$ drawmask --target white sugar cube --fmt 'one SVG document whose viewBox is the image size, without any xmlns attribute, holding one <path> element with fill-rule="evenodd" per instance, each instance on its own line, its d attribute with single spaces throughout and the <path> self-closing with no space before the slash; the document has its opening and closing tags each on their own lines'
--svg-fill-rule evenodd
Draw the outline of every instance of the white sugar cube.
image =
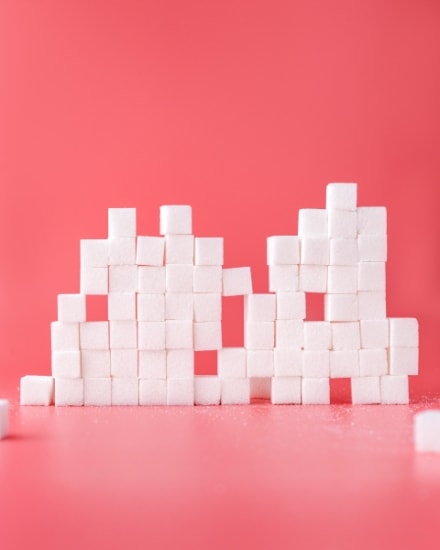
<svg viewBox="0 0 440 550">
<path fill-rule="evenodd" d="M 80 290 L 82 294 L 95 295 L 104 295 L 108 293 L 109 283 L 109 275 L 107 267 L 82 267 L 80 274 Z"/>
<path fill-rule="evenodd" d="M 344 349 L 346 350 L 330 351 L 329 361 L 330 371 L 330 378 L 350 378 L 359 376 L 359 361 L 358 350 L 352 350 Z"/>
<path fill-rule="evenodd" d="M 373 291 L 371 292 L 359 292 L 358 295 L 359 319 L 363 320 L 384 319 L 386 318 L 386 295 L 384 291 Z"/>
<path fill-rule="evenodd" d="M 141 379 L 139 382 L 139 405 L 146 405 L 144 406 L 153 405 L 166 405 L 167 399 L 167 380 L 145 380 Z"/>
<path fill-rule="evenodd" d="M 250 399 L 258 399 L 271 400 L 271 385 L 272 377 L 251 377 L 250 380 Z"/>
<path fill-rule="evenodd" d="M 284 377 L 274 377 L 271 381 L 271 404 L 301 404 L 301 391 L 302 381 L 300 377 L 282 376 Z"/>
<path fill-rule="evenodd" d="M 108 241 L 105 239 L 80 239 L 80 259 L 81 267 L 107 267 L 108 263 Z"/>
<path fill-rule="evenodd" d="M 180 264 L 181 265 L 166 265 L 166 292 L 182 292 L 186 293 L 193 292 L 193 276 L 194 270 L 193 266 Z"/>
<path fill-rule="evenodd" d="M 299 268 L 299 290 L 305 292 L 320 292 L 322 293 L 327 291 L 328 266 L 312 265 L 301 265 Z"/>
<path fill-rule="evenodd" d="M 138 269 L 138 287 L 140 293 L 149 293 L 156 294 L 165 293 L 166 287 L 166 268 L 158 266 L 140 266 Z"/>
<path fill-rule="evenodd" d="M 138 379 L 130 378 L 111 378 L 112 390 L 112 406 L 135 406 L 139 404 L 139 386 Z"/>
<path fill-rule="evenodd" d="M 330 354 L 328 350 L 303 350 L 303 376 L 307 378 L 328 378 L 330 375 Z"/>
<path fill-rule="evenodd" d="M 187 379 L 167 379 L 167 405 L 182 405 L 189 406 L 194 405 L 194 381 L 192 377 Z"/>
<path fill-rule="evenodd" d="M 300 246 L 299 237 L 295 236 L 272 236 L 267 238 L 267 265 L 294 265 L 300 263 Z"/>
<path fill-rule="evenodd" d="M 192 230 L 192 208 L 188 205 L 164 205 L 160 207 L 160 235 L 168 235 L 173 234 L 180 235 L 191 234 Z"/>
<path fill-rule="evenodd" d="M 137 236 L 136 257 L 136 264 L 146 266 L 161 266 L 164 264 L 165 248 L 165 240 L 163 237 L 145 236 Z"/>
<path fill-rule="evenodd" d="M 343 293 L 341 294 L 357 293 L 358 289 L 358 270 L 356 266 L 329 266 L 328 271 L 328 293 L 334 294 Z"/>
<path fill-rule="evenodd" d="M 388 358 L 386 349 L 361 349 L 359 352 L 359 362 L 360 376 L 382 376 L 388 374 Z"/>
<path fill-rule="evenodd" d="M 256 350 L 261 349 L 273 349 L 275 340 L 275 328 L 273 322 L 245 322 L 244 339 L 246 349 L 252 349 Z"/>
<path fill-rule="evenodd" d="M 329 263 L 329 239 L 320 237 L 301 237 L 301 264 L 306 265 L 318 265 L 327 266 Z"/>
<path fill-rule="evenodd" d="M 302 377 L 302 366 L 303 362 L 302 357 L 303 353 L 301 349 L 283 348 L 274 348 L 274 375 L 278 377 Z"/>
<path fill-rule="evenodd" d="M 274 373 L 274 358 L 272 350 L 247 350 L 247 377 L 272 377 Z"/>
<path fill-rule="evenodd" d="M 419 332 L 417 319 L 413 318 L 389 318 L 390 340 L 390 347 L 418 347 L 419 343 Z"/>
<path fill-rule="evenodd" d="M 357 211 L 333 210 L 329 210 L 328 215 L 328 234 L 330 238 L 355 239 L 357 236 Z"/>
<path fill-rule="evenodd" d="M 165 296 L 165 318 L 168 320 L 186 320 L 193 321 L 194 301 L 194 295 L 191 293 L 167 293 Z"/>
<path fill-rule="evenodd" d="M 73 378 L 55 378 L 55 389 L 54 398 L 55 406 L 83 406 L 84 402 L 84 380 L 81 378 L 71 379 Z"/>
<path fill-rule="evenodd" d="M 222 388 L 221 401 L 222 405 L 229 405 L 250 404 L 250 382 L 249 378 L 224 378 L 222 381 Z"/>
<path fill-rule="evenodd" d="M 104 321 L 96 321 L 90 322 L 80 323 L 80 345 L 81 349 L 90 349 L 105 350 L 109 348 L 109 333 L 108 322 Z"/>
<path fill-rule="evenodd" d="M 138 270 L 137 266 L 109 266 L 109 292 L 136 292 L 138 288 Z"/>
<path fill-rule="evenodd" d="M 360 327 L 358 322 L 342 322 L 338 323 L 332 323 L 332 342 L 334 350 L 356 350 L 360 348 Z"/>
<path fill-rule="evenodd" d="M 167 379 L 188 379 L 194 376 L 194 354 L 193 350 L 185 349 L 180 349 L 176 350 L 169 350 L 167 353 Z"/>
<path fill-rule="evenodd" d="M 8 433 L 9 429 L 9 401 L 5 399 L 0 399 L 0 439 L 5 438 Z"/>
<path fill-rule="evenodd" d="M 358 260 L 358 243 L 356 238 L 351 239 L 331 238 L 330 241 L 330 250 L 329 261 L 330 265 L 345 265 L 352 266 L 357 264 Z"/>
<path fill-rule="evenodd" d="M 84 406 L 111 406 L 112 402 L 112 396 L 111 391 L 112 385 L 111 378 L 88 378 L 84 380 Z"/>
<path fill-rule="evenodd" d="M 387 235 L 366 235 L 360 234 L 358 237 L 358 258 L 360 262 L 385 262 L 387 259 Z"/>
<path fill-rule="evenodd" d="M 166 340 L 166 349 L 193 349 L 193 323 L 190 321 L 170 320 L 165 322 Z"/>
<path fill-rule="evenodd" d="M 358 289 L 361 291 L 385 291 L 386 285 L 386 273 L 385 262 L 363 262 L 359 264 L 358 271 Z"/>
<path fill-rule="evenodd" d="M 328 224 L 327 211 L 324 209 L 300 209 L 298 213 L 298 235 L 301 237 L 327 237 L 328 233 Z"/>
<path fill-rule="evenodd" d="M 259 322 L 262 321 L 274 321 L 276 316 L 276 295 L 272 294 L 250 294 L 245 296 L 244 305 L 244 315 L 245 321 Z"/>
<path fill-rule="evenodd" d="M 111 292 L 108 296 L 108 320 L 136 320 L 136 295 L 134 292 L 128 293 L 121 293 Z"/>
<path fill-rule="evenodd" d="M 332 210 L 336 209 L 341 210 L 356 211 L 357 201 L 357 183 L 329 183 L 326 187 L 326 208 Z"/>
<path fill-rule="evenodd" d="M 83 377 L 86 378 L 101 378 L 110 377 L 111 373 L 111 359 L 109 350 L 83 350 L 81 353 L 81 358 Z"/>
<path fill-rule="evenodd" d="M 329 350 L 332 345 L 332 328 L 330 323 L 323 321 L 304 321 L 304 349 L 309 350 Z"/>
<path fill-rule="evenodd" d="M 329 378 L 302 378 L 302 403 L 306 405 L 311 404 L 330 404 L 330 385 Z"/>
<path fill-rule="evenodd" d="M 138 353 L 137 349 L 115 349 L 111 351 L 111 376 L 118 378 L 134 378 L 138 376 Z"/>
<path fill-rule="evenodd" d="M 20 405 L 37 405 L 48 406 L 54 403 L 54 380 L 52 376 L 38 376 L 28 375 L 20 378 Z"/>
<path fill-rule="evenodd" d="M 362 348 L 387 348 L 389 345 L 389 325 L 387 319 L 377 319 L 375 320 L 361 320 L 360 323 L 361 345 Z"/>
<path fill-rule="evenodd" d="M 193 327 L 194 333 L 194 349 L 198 351 L 209 350 L 219 350 L 222 346 L 222 327 L 221 322 L 218 321 L 214 322 L 194 323 Z"/>
<path fill-rule="evenodd" d="M 165 349 L 166 337 L 166 327 L 165 322 L 158 322 L 138 321 L 138 346 L 139 350 L 161 350 Z"/>
<path fill-rule="evenodd" d="M 401 348 L 391 347 L 389 350 L 389 366 L 391 375 L 418 375 L 418 362 L 419 350 L 417 347 L 411 348 Z"/>
<path fill-rule="evenodd" d="M 75 351 L 58 351 L 52 352 L 52 374 L 54 377 L 67 378 L 79 378 L 81 375 L 81 353 L 76 349 Z"/>
<path fill-rule="evenodd" d="M 355 321 L 359 319 L 359 315 L 358 296 L 355 294 L 327 294 L 324 298 L 324 317 L 326 321 Z"/>
<path fill-rule="evenodd" d="M 304 320 L 277 320 L 275 323 L 275 343 L 277 348 L 293 348 L 300 349 L 304 343 Z"/>
<path fill-rule="evenodd" d="M 381 404 L 409 404 L 409 397 L 408 376 L 384 376 L 380 378 L 381 388 Z"/>
<path fill-rule="evenodd" d="M 209 375 L 200 375 L 195 377 L 194 382 L 194 401 L 195 405 L 219 405 L 221 398 L 221 380 L 217 376 Z"/>
<path fill-rule="evenodd" d="M 108 241 L 109 257 L 109 265 L 131 265 L 135 264 L 136 258 L 136 237 L 122 237 L 120 238 L 111 239 Z"/>
<path fill-rule="evenodd" d="M 231 268 L 223 269 L 223 296 L 233 296 L 244 295 L 252 293 L 252 286 L 251 271 L 250 267 L 243 267 L 239 268 Z"/>
<path fill-rule="evenodd" d="M 416 450 L 420 452 L 433 452 L 440 453 L 440 410 L 424 410 L 426 411 L 419 412 L 414 415 L 414 441 Z"/>
<path fill-rule="evenodd" d="M 193 274 L 193 290 L 197 293 L 222 293 L 222 266 L 195 266 Z"/>
<path fill-rule="evenodd" d="M 148 350 L 140 350 L 138 358 L 139 364 L 139 378 L 144 379 L 166 379 L 167 375 L 167 352 L 164 350 L 146 351 Z"/>
<path fill-rule="evenodd" d="M 269 288 L 270 292 L 294 292 L 298 290 L 299 282 L 299 269 L 297 265 L 269 265 Z"/>
<path fill-rule="evenodd" d="M 217 353 L 218 373 L 220 378 L 246 378 L 246 348 L 232 347 L 230 348 L 220 348 Z"/>
<path fill-rule="evenodd" d="M 306 306 L 305 293 L 299 291 L 297 292 L 281 292 L 277 293 L 276 300 L 277 309 L 276 312 L 276 318 L 280 320 L 284 320 L 305 319 L 306 313 Z"/>
<path fill-rule="evenodd" d="M 130 237 L 136 237 L 136 208 L 108 208 L 108 234 L 109 238 Z"/>
<path fill-rule="evenodd" d="M 60 351 L 79 350 L 79 323 L 73 323 L 51 322 L 51 345 L 52 351 Z"/>
<path fill-rule="evenodd" d="M 81 294 L 60 294 L 58 297 L 58 321 L 65 323 L 76 322 L 82 322 L 86 320 L 86 302 L 85 295 Z"/>
<path fill-rule="evenodd" d="M 354 405 L 367 404 L 379 404 L 381 400 L 380 383 L 380 377 L 374 376 L 362 376 L 360 377 L 351 379 L 351 386 L 352 402 Z"/>
<path fill-rule="evenodd" d="M 133 349 L 137 348 L 137 325 L 136 321 L 109 321 L 110 347 L 113 349 Z"/>
<path fill-rule="evenodd" d="M 165 238 L 165 260 L 166 264 L 194 265 L 194 235 L 167 235 Z"/>
<path fill-rule="evenodd" d="M 224 259 L 224 241 L 222 237 L 201 237 L 195 238 L 194 251 L 195 265 L 202 266 L 222 266 Z"/>
<path fill-rule="evenodd" d="M 372 235 L 387 235 L 387 212 L 385 207 L 358 207 L 358 230 L 359 234 L 363 235 L 367 234 Z"/>
<path fill-rule="evenodd" d="M 165 294 L 137 294 L 137 317 L 139 321 L 157 321 L 155 322 L 165 321 Z"/>
<path fill-rule="evenodd" d="M 222 315 L 222 299 L 220 293 L 204 293 L 202 294 L 195 294 L 193 297 L 193 313 L 195 322 L 221 321 Z"/>
</svg>

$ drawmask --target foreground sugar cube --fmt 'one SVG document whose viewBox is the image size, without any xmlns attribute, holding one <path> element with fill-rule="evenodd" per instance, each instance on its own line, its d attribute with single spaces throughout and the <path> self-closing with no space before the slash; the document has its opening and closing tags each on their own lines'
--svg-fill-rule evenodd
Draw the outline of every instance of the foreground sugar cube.
<svg viewBox="0 0 440 550">
<path fill-rule="evenodd" d="M 440 410 L 428 410 L 414 414 L 414 441 L 416 450 L 420 452 L 431 452 L 440 453 Z"/>
<path fill-rule="evenodd" d="M 0 439 L 4 438 L 8 434 L 9 426 L 9 402 L 4 399 L 0 399 Z"/>
<path fill-rule="evenodd" d="M 160 208 L 160 236 L 138 236 L 136 232 L 136 210 L 132 208 L 108 209 L 108 239 L 83 239 L 81 243 L 80 294 L 60 294 L 58 298 L 58 319 L 51 324 L 52 377 L 24 377 L 21 383 L 21 403 L 81 406 L 244 404 L 255 398 L 269 400 L 274 404 L 325 404 L 330 402 L 330 378 L 350 378 L 352 404 L 408 404 L 408 377 L 418 373 L 419 335 L 417 320 L 412 318 L 388 318 L 386 307 L 387 216 L 385 207 L 358 207 L 356 183 L 330 183 L 326 191 L 326 208 L 302 209 L 298 212 L 298 235 L 269 236 L 266 241 L 268 292 L 253 293 L 251 267 L 224 267 L 224 241 L 222 237 L 197 237 L 192 233 L 192 211 L 190 205 L 165 205 Z M 224 318 L 222 308 L 230 296 L 239 296 L 244 305 L 239 321 L 243 323 L 245 347 L 223 348 Z M 207 352 L 216 354 L 218 375 L 200 375 L 195 373 L 195 358 Z M 107 302 L 108 318 L 97 319 L 93 311 L 88 313 L 89 295 L 101 294 Z M 324 307 L 323 318 L 310 318 L 314 310 L 312 294 L 322 294 Z"/>
</svg>

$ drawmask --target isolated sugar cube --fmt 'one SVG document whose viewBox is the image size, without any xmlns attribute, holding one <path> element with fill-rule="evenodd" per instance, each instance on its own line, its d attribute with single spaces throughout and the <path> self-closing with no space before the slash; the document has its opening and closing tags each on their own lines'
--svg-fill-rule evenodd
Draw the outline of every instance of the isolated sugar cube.
<svg viewBox="0 0 440 550">
<path fill-rule="evenodd" d="M 224 246 L 222 237 L 199 237 L 195 238 L 194 247 L 194 255 L 195 265 L 202 266 L 222 266 L 224 259 Z"/>
<path fill-rule="evenodd" d="M 328 225 L 327 210 L 323 209 L 300 209 L 298 213 L 298 235 L 301 237 L 328 237 Z"/>
<path fill-rule="evenodd" d="M 167 380 L 161 380 L 139 379 L 139 405 L 166 405 L 167 401 Z"/>
<path fill-rule="evenodd" d="M 381 400 L 380 383 L 380 377 L 374 376 L 363 376 L 351 379 L 352 404 L 379 404 Z"/>
<path fill-rule="evenodd" d="M 326 187 L 326 208 L 330 210 L 339 210 L 356 211 L 357 203 L 357 183 L 329 183 Z"/>
<path fill-rule="evenodd" d="M 80 259 L 81 267 L 107 267 L 108 263 L 108 241 L 105 239 L 80 239 Z"/>
<path fill-rule="evenodd" d="M 88 378 L 84 380 L 84 406 L 111 406 L 112 402 L 111 395 L 111 389 L 112 383 L 110 377 L 105 378 Z"/>
<path fill-rule="evenodd" d="M 86 300 L 84 294 L 58 294 L 58 321 L 65 323 L 76 322 L 82 322 L 86 320 Z"/>
<path fill-rule="evenodd" d="M 138 359 L 139 379 L 150 379 L 155 380 L 166 379 L 167 375 L 167 352 L 164 350 L 140 350 L 138 354 Z"/>
<path fill-rule="evenodd" d="M 330 404 L 330 385 L 329 378 L 302 378 L 302 403 L 306 405 L 309 404 Z"/>
<path fill-rule="evenodd" d="M 136 237 L 136 208 L 108 208 L 108 234 L 109 238 L 130 237 Z"/>
<path fill-rule="evenodd" d="M 197 375 L 194 380 L 194 405 L 219 405 L 221 398 L 221 379 L 216 376 L 210 375 Z"/>
<path fill-rule="evenodd" d="M 52 376 L 38 376 L 28 375 L 21 378 L 20 383 L 20 405 L 42 405 L 47 406 L 53 404 L 54 396 L 54 380 Z"/>
<path fill-rule="evenodd" d="M 224 378 L 222 381 L 222 388 L 221 401 L 222 405 L 233 405 L 250 404 L 250 382 L 249 378 Z"/>
<path fill-rule="evenodd" d="M 160 207 L 160 235 L 184 235 L 192 233 L 192 208 L 188 205 L 164 205 Z"/>
<path fill-rule="evenodd" d="M 269 292 L 294 292 L 298 290 L 299 282 L 299 267 L 296 265 L 269 265 Z"/>
<path fill-rule="evenodd" d="M 155 266 L 161 266 L 164 264 L 165 248 L 165 240 L 163 237 L 145 236 L 137 236 L 136 257 L 136 265 Z"/>
<path fill-rule="evenodd" d="M 9 427 L 9 401 L 5 399 L 0 399 L 0 439 L 5 438 L 8 433 Z"/>
<path fill-rule="evenodd" d="M 71 379 L 73 378 L 55 378 L 55 406 L 83 406 L 84 402 L 84 380 L 81 378 Z"/>
<path fill-rule="evenodd" d="M 257 322 L 266 321 L 274 321 L 276 316 L 276 296 L 273 294 L 250 294 L 245 296 L 244 307 L 244 311 L 245 321 Z"/>
<path fill-rule="evenodd" d="M 111 378 L 112 390 L 111 397 L 112 401 L 112 405 L 123 406 L 135 406 L 139 404 L 139 383 L 137 378 Z"/>
<path fill-rule="evenodd" d="M 111 371 L 111 361 L 110 350 L 83 350 L 81 353 L 82 370 L 84 378 L 101 378 L 110 377 Z M 55 372 L 53 376 L 56 376 Z"/>
<path fill-rule="evenodd" d="M 425 411 L 419 412 L 414 415 L 414 439 L 415 449 L 420 452 L 431 452 L 440 453 L 440 410 L 427 410 Z"/>
<path fill-rule="evenodd" d="M 220 378 L 246 378 L 246 369 L 247 353 L 245 348 L 237 347 L 225 347 L 218 350 L 217 355 L 218 374 Z"/>
<path fill-rule="evenodd" d="M 295 377 L 286 376 L 282 377 L 275 377 L 271 379 L 271 404 L 301 404 L 301 390 L 302 382 L 300 377 Z"/>
<path fill-rule="evenodd" d="M 233 296 L 244 295 L 252 293 L 252 283 L 250 267 L 243 267 L 239 268 L 231 268 L 223 269 L 223 296 Z"/>
<path fill-rule="evenodd" d="M 267 265 L 294 265 L 300 263 L 300 244 L 298 236 L 272 236 L 267 238 Z"/>
</svg>

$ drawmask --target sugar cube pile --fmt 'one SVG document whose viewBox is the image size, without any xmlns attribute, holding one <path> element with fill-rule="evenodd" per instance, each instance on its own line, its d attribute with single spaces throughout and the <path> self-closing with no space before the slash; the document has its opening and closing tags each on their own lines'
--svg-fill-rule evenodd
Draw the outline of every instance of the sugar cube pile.
<svg viewBox="0 0 440 550">
<path fill-rule="evenodd" d="M 408 377 L 418 373 L 418 323 L 416 319 L 386 317 L 387 212 L 385 207 L 363 207 L 357 205 L 357 185 L 353 183 L 329 183 L 326 189 L 326 209 L 299 209 L 297 235 L 268 236 L 267 243 L 268 293 L 253 293 L 251 267 L 224 268 L 224 241 L 222 237 L 196 237 L 192 230 L 192 210 L 190 205 L 165 205 L 160 207 L 160 236 L 137 236 L 135 208 L 110 208 L 108 212 L 108 237 L 104 239 L 84 239 L 80 241 L 80 291 L 76 294 L 58 295 L 58 319 L 51 324 L 52 376 L 25 376 L 21 381 L 21 405 L 96 406 L 123 405 L 195 405 L 247 404 L 255 397 L 269 398 L 273 404 L 329 404 L 331 378 L 350 378 L 352 404 L 406 404 L 409 400 Z M 222 302 L 230 296 L 244 296 L 244 343 L 242 347 L 229 348 L 222 345 Z M 217 375 L 194 375 L 195 354 L 203 351 L 217 351 Z M 101 321 L 88 321 L 86 298 L 90 295 L 106 295 L 108 302 L 108 318 Z M 324 314 L 321 320 L 307 320 L 307 303 L 311 293 L 324 294 Z"/>
</svg>

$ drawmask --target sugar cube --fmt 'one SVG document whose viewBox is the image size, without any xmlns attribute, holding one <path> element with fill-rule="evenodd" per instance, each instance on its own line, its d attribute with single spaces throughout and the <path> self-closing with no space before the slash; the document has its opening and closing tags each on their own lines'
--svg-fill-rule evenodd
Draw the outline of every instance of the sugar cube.
<svg viewBox="0 0 440 550">
<path fill-rule="evenodd" d="M 386 349 L 361 349 L 359 352 L 359 364 L 360 374 L 362 377 L 381 376 L 388 374 L 388 361 Z"/>
<path fill-rule="evenodd" d="M 194 323 L 193 327 L 194 333 L 194 349 L 199 351 L 206 350 L 219 350 L 222 346 L 222 326 L 220 321 L 211 322 Z"/>
<path fill-rule="evenodd" d="M 336 238 L 353 239 L 357 237 L 357 211 L 337 210 L 328 210 L 328 235 L 332 238 Z"/>
<path fill-rule="evenodd" d="M 126 292 L 136 292 L 138 289 L 138 269 L 136 265 L 124 266 L 109 266 L 109 292 L 121 293 Z"/>
<path fill-rule="evenodd" d="M 166 379 L 167 375 L 167 352 L 164 350 L 155 350 L 151 351 L 147 350 L 140 350 L 138 355 L 139 367 L 139 378 L 144 379 Z"/>
<path fill-rule="evenodd" d="M 86 320 L 86 304 L 85 295 L 81 294 L 60 294 L 58 297 L 58 321 L 65 323 L 78 322 L 82 322 Z"/>
<path fill-rule="evenodd" d="M 222 388 L 221 401 L 222 405 L 229 405 L 250 404 L 250 382 L 249 378 L 224 378 L 222 381 Z"/>
<path fill-rule="evenodd" d="M 332 327 L 330 323 L 323 321 L 304 321 L 304 349 L 309 350 L 329 350 L 332 345 Z"/>
<path fill-rule="evenodd" d="M 39 405 L 48 406 L 53 404 L 54 396 L 54 380 L 52 376 L 40 376 L 28 375 L 20 378 L 20 405 Z"/>
<path fill-rule="evenodd" d="M 419 343 L 418 322 L 416 318 L 389 318 L 390 340 L 390 347 L 418 347 Z"/>
<path fill-rule="evenodd" d="M 272 377 L 250 377 L 250 399 L 258 399 L 271 400 L 271 385 Z"/>
<path fill-rule="evenodd" d="M 306 265 L 316 265 L 327 266 L 329 263 L 329 239 L 320 237 L 301 237 L 301 264 Z"/>
<path fill-rule="evenodd" d="M 51 343 L 52 351 L 60 351 L 79 350 L 79 323 L 73 323 L 51 322 Z"/>
<path fill-rule="evenodd" d="M 105 239 L 80 239 L 80 259 L 81 267 L 107 267 L 108 263 L 108 241 Z"/>
<path fill-rule="evenodd" d="M 306 405 L 311 404 L 330 404 L 330 387 L 329 378 L 302 378 L 302 403 Z"/>
<path fill-rule="evenodd" d="M 276 304 L 277 308 L 276 313 L 276 318 L 280 320 L 286 320 L 305 319 L 306 313 L 306 304 L 305 293 L 299 291 L 297 292 L 279 292 L 276 296 Z"/>
<path fill-rule="evenodd" d="M 194 261 L 194 235 L 167 235 L 165 238 L 165 260 L 167 264 L 193 265 Z"/>
<path fill-rule="evenodd" d="M 342 322 L 338 323 L 332 323 L 332 342 L 334 350 L 356 350 L 360 348 L 360 327 L 358 322 Z"/>
<path fill-rule="evenodd" d="M 328 271 L 328 293 L 332 294 L 343 293 L 343 294 L 354 293 L 358 292 L 358 270 L 356 266 L 329 266 Z"/>
<path fill-rule="evenodd" d="M 165 349 L 166 339 L 166 327 L 165 322 L 158 322 L 138 321 L 138 350 L 161 350 Z"/>
<path fill-rule="evenodd" d="M 104 295 L 108 293 L 109 283 L 109 275 L 107 267 L 82 267 L 80 274 L 80 289 L 82 294 L 95 295 Z"/>
<path fill-rule="evenodd" d="M 440 453 L 440 410 L 424 410 L 426 411 L 419 412 L 414 415 L 414 441 L 416 450 L 420 452 L 433 452 Z"/>
<path fill-rule="evenodd" d="M 299 238 L 296 236 L 272 236 L 267 238 L 267 265 L 294 265 L 300 263 L 300 247 Z"/>
<path fill-rule="evenodd" d="M 327 237 L 328 233 L 328 225 L 327 210 L 323 209 L 300 209 L 298 213 L 298 235 L 301 237 Z"/>
<path fill-rule="evenodd" d="M 362 235 L 386 235 L 387 231 L 387 212 L 385 207 L 358 207 L 358 232 Z"/>
<path fill-rule="evenodd" d="M 276 292 L 287 291 L 294 292 L 298 290 L 299 282 L 299 269 L 297 265 L 269 265 L 269 288 L 270 292 Z"/>
<path fill-rule="evenodd" d="M 194 376 L 194 354 L 193 350 L 187 349 L 180 349 L 178 350 L 169 350 L 167 353 L 166 364 L 167 372 L 167 379 L 189 379 Z"/>
<path fill-rule="evenodd" d="M 109 260 L 109 265 L 131 265 L 135 264 L 136 258 L 136 237 L 121 237 L 108 240 Z"/>
<path fill-rule="evenodd" d="M 358 260 L 358 244 L 356 239 L 330 238 L 329 257 L 329 261 L 330 265 L 344 265 L 353 266 L 357 264 Z"/>
<path fill-rule="evenodd" d="M 113 349 L 110 354 L 111 366 L 111 376 L 118 378 L 134 378 L 138 376 L 138 353 L 137 349 Z"/>
<path fill-rule="evenodd" d="M 80 378 L 55 378 L 55 406 L 83 406 L 84 402 L 84 379 Z"/>
<path fill-rule="evenodd" d="M 389 345 L 389 327 L 387 319 L 376 319 L 374 320 L 361 320 L 360 323 L 361 345 L 362 348 L 387 348 Z"/>
<path fill-rule="evenodd" d="M 274 321 L 276 316 L 276 296 L 273 294 L 250 294 L 245 296 L 244 307 L 244 311 L 245 321 L 257 322 Z"/>
<path fill-rule="evenodd" d="M 166 268 L 158 266 L 140 266 L 138 269 L 138 287 L 140 293 L 149 293 L 156 294 L 165 293 L 166 287 Z"/>
<path fill-rule="evenodd" d="M 180 235 L 191 234 L 192 230 L 192 208 L 188 205 L 164 205 L 160 207 L 160 235 L 169 235 L 173 234 Z"/>
<path fill-rule="evenodd" d="M 233 296 L 244 295 L 252 293 L 252 283 L 250 267 L 243 267 L 239 268 L 231 268 L 223 269 L 223 296 Z"/>
<path fill-rule="evenodd" d="M 108 322 L 104 321 L 87 321 L 79 324 L 80 330 L 80 345 L 81 349 L 88 349 L 105 350 L 109 348 L 109 333 Z"/>
<path fill-rule="evenodd" d="M 327 291 L 328 267 L 323 265 L 300 265 L 299 270 L 299 283 L 298 287 L 300 291 L 309 292 L 319 292 L 323 293 Z"/>
<path fill-rule="evenodd" d="M 302 377 L 302 366 L 303 362 L 302 358 L 303 352 L 301 349 L 284 348 L 274 348 L 274 375 L 277 377 Z"/>
<path fill-rule="evenodd" d="M 274 373 L 274 358 L 272 350 L 247 350 L 247 377 L 272 377 Z"/>
<path fill-rule="evenodd" d="M 139 382 L 139 405 L 166 405 L 167 399 L 167 380 L 145 380 L 141 379 Z"/>
<path fill-rule="evenodd" d="M 76 350 L 72 351 L 58 351 L 52 352 L 52 374 L 54 377 L 67 378 L 79 378 L 81 375 L 81 358 L 80 351 Z"/>
<path fill-rule="evenodd" d="M 193 325 L 192 321 L 173 320 L 165 321 L 165 340 L 167 349 L 193 349 L 194 346 L 193 341 Z"/>
<path fill-rule="evenodd" d="M 111 380 L 112 390 L 111 398 L 112 400 L 112 405 L 121 406 L 134 406 L 139 404 L 139 384 L 137 378 L 112 378 Z"/>
<path fill-rule="evenodd" d="M 326 187 L 326 208 L 330 210 L 339 210 L 356 211 L 357 201 L 357 183 L 329 183 Z"/>
<path fill-rule="evenodd" d="M 137 319 L 140 321 L 154 321 L 156 322 L 165 321 L 165 294 L 141 294 L 137 294 Z"/>
<path fill-rule="evenodd" d="M 359 354 L 358 350 L 343 349 L 345 350 L 334 350 L 330 351 L 329 359 L 330 375 L 331 378 L 350 378 L 359 376 Z"/>
<path fill-rule="evenodd" d="M 245 322 L 245 328 L 244 335 L 245 347 L 248 349 L 273 349 L 274 345 L 275 330 L 273 322 Z"/>
<path fill-rule="evenodd" d="M 363 320 L 384 319 L 386 318 L 386 296 L 384 291 L 373 291 L 371 292 L 359 292 L 358 295 L 359 319 Z"/>
<path fill-rule="evenodd" d="M 195 238 L 194 249 L 195 265 L 200 266 L 223 266 L 224 254 L 223 248 L 224 246 L 222 237 L 201 237 Z"/>
<path fill-rule="evenodd" d="M 409 399 L 408 376 L 383 376 L 380 378 L 381 390 L 381 404 L 409 404 Z"/>
<path fill-rule="evenodd" d="M 111 373 L 111 358 L 109 350 L 83 350 L 81 353 L 81 357 L 82 369 L 84 378 L 101 378 L 110 377 Z"/>
<path fill-rule="evenodd" d="M 168 320 L 193 320 L 194 302 L 194 295 L 191 293 L 167 293 L 165 297 L 165 318 Z"/>
<path fill-rule="evenodd" d="M 417 347 L 411 348 L 402 348 L 391 347 L 389 350 L 389 366 L 391 375 L 418 375 L 418 361 L 419 351 Z"/>
<path fill-rule="evenodd" d="M 385 262 L 387 259 L 387 239 L 386 235 L 378 235 L 360 234 L 358 237 L 358 258 L 360 262 Z"/>
<path fill-rule="evenodd" d="M 193 288 L 195 293 L 221 293 L 222 289 L 222 266 L 195 266 L 193 274 Z"/>
<path fill-rule="evenodd" d="M 84 406 L 111 406 L 112 402 L 111 385 L 111 378 L 88 378 L 84 380 Z"/>
<path fill-rule="evenodd" d="M 189 378 L 187 379 L 167 379 L 167 405 L 184 405 L 188 406 L 194 405 L 194 378 Z"/>
<path fill-rule="evenodd" d="M 136 257 L 136 264 L 146 266 L 163 266 L 164 262 L 165 248 L 165 241 L 163 237 L 141 236 L 137 236 Z"/>
<path fill-rule="evenodd" d="M 108 295 L 108 316 L 109 320 L 136 320 L 136 295 L 134 292 L 128 293 L 120 293 L 113 292 Z"/>
<path fill-rule="evenodd" d="M 204 293 L 193 295 L 193 306 L 194 322 L 222 321 L 222 299 L 220 293 Z"/>
<path fill-rule="evenodd" d="M 220 378 L 246 378 L 246 349 L 237 347 L 225 347 L 218 350 L 217 354 L 218 370 L 218 374 Z"/>
<path fill-rule="evenodd" d="M 380 377 L 376 376 L 362 376 L 360 377 L 351 379 L 351 384 L 352 402 L 354 405 L 359 404 L 379 404 L 381 400 L 380 383 Z"/>
<path fill-rule="evenodd" d="M 209 375 L 200 375 L 195 377 L 194 382 L 194 405 L 216 405 L 220 404 L 221 396 L 221 380 L 217 376 Z"/>
<path fill-rule="evenodd" d="M 136 237 L 136 208 L 108 208 L 108 232 L 109 238 L 128 237 Z"/>
<path fill-rule="evenodd" d="M 275 323 L 275 342 L 276 348 L 293 348 L 300 349 L 304 343 L 304 320 L 277 320 Z"/>
<path fill-rule="evenodd" d="M 284 377 L 274 377 L 271 381 L 271 404 L 301 404 L 301 390 L 302 382 L 300 377 L 282 376 Z"/>
<path fill-rule="evenodd" d="M 166 292 L 178 292 L 189 293 L 193 292 L 193 278 L 194 270 L 193 266 L 180 264 L 181 265 L 166 265 Z"/>
<path fill-rule="evenodd" d="M 327 350 L 304 350 L 303 353 L 303 369 L 302 367 L 303 376 L 307 378 L 328 378 L 330 375 L 330 352 Z"/>
<path fill-rule="evenodd" d="M 324 317 L 326 321 L 357 321 L 359 318 L 359 313 L 358 296 L 355 294 L 327 294 L 324 298 Z"/>
<path fill-rule="evenodd" d="M 360 262 L 358 269 L 358 289 L 361 291 L 385 291 L 386 285 L 386 273 L 385 262 Z"/>
<path fill-rule="evenodd" d="M 109 321 L 110 347 L 113 349 L 135 349 L 137 346 L 137 325 L 136 321 Z"/>
</svg>

